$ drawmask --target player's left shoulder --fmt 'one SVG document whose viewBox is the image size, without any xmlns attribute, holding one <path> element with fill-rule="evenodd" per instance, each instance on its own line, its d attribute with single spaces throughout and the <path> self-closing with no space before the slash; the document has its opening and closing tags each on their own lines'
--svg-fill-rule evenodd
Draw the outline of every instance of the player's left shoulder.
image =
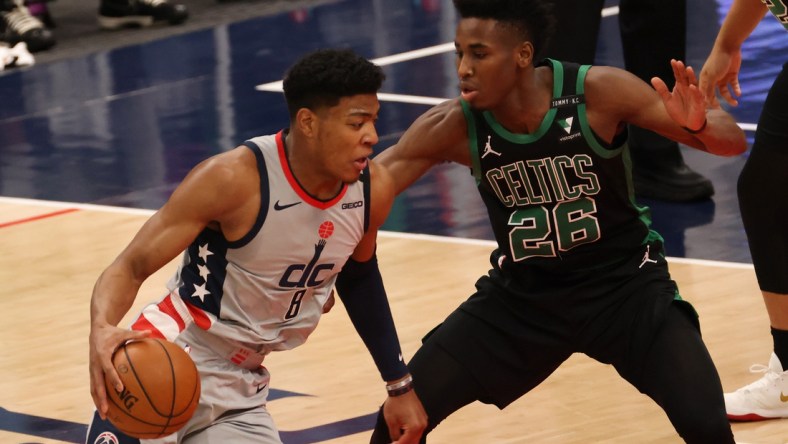
<svg viewBox="0 0 788 444">
<path fill-rule="evenodd" d="M 591 65 L 587 70 L 585 76 L 584 85 L 585 93 L 594 95 L 601 94 L 615 96 L 618 89 L 621 85 L 633 81 L 634 79 L 639 80 L 636 76 L 623 69 L 615 67 L 602 65 Z"/>
<path fill-rule="evenodd" d="M 223 192 L 231 194 L 238 192 L 242 193 L 246 190 L 258 190 L 257 186 L 250 186 L 259 181 L 258 165 L 254 153 L 244 146 L 241 146 L 226 152 L 213 156 L 208 163 L 210 169 L 215 180 L 214 185 L 219 187 Z"/>
<path fill-rule="evenodd" d="M 587 109 L 595 111 L 608 112 L 612 114 L 629 113 L 633 108 L 637 108 L 654 98 L 656 94 L 651 86 L 633 74 L 623 69 L 615 67 L 593 65 L 587 72 L 584 83 L 584 93 Z"/>
</svg>

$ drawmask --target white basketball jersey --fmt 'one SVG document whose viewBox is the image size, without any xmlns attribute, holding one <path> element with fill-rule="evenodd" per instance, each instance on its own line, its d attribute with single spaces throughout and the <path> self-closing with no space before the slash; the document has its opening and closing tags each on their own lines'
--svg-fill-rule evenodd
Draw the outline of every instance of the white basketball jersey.
<svg viewBox="0 0 788 444">
<path fill-rule="evenodd" d="M 170 340 L 192 322 L 212 335 L 233 343 L 242 345 L 262 355 L 272 351 L 289 349 L 301 345 L 316 327 L 337 275 L 364 235 L 368 218 L 369 172 L 365 170 L 358 182 L 343 186 L 337 196 L 328 201 L 317 200 L 301 188 L 291 171 L 285 153 L 283 131 L 275 135 L 257 137 L 243 143 L 256 154 L 261 181 L 261 206 L 255 225 L 242 239 L 230 242 L 215 230 L 205 229 L 184 253 L 181 266 L 168 285 L 172 295 L 160 303 L 145 310 L 133 328 L 152 328 Z"/>
</svg>

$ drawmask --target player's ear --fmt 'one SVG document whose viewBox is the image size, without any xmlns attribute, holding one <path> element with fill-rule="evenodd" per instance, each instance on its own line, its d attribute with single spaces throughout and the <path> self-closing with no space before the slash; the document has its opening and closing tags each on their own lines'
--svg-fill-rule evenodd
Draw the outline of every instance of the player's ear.
<svg viewBox="0 0 788 444">
<path fill-rule="evenodd" d="M 531 64 L 532 64 L 534 55 L 534 47 L 530 41 L 526 41 L 521 43 L 518 47 L 517 54 L 517 62 L 519 67 L 524 68 Z"/>
<path fill-rule="evenodd" d="M 300 108 L 296 114 L 295 123 L 301 132 L 308 137 L 313 137 L 315 133 L 317 126 L 317 115 L 311 110 L 307 108 Z"/>
</svg>

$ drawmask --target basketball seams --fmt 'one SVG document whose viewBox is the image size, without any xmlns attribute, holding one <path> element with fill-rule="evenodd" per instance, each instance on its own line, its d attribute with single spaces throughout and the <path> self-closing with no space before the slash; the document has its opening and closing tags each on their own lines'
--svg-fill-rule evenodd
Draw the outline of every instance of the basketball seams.
<svg viewBox="0 0 788 444">
<path fill-rule="evenodd" d="M 120 431 L 130 436 L 143 439 L 154 439 L 174 433 L 187 424 L 193 415 L 199 402 L 200 386 L 199 372 L 191 358 L 181 347 L 165 339 L 150 338 L 137 341 L 131 341 L 122 345 L 123 352 L 113 359 L 113 366 L 117 368 L 125 364 L 128 368 L 124 382 L 127 391 L 134 396 L 138 396 L 137 402 L 143 409 L 130 411 L 125 397 L 112 389 L 112 395 L 108 397 L 112 408 L 108 417 Z M 154 401 L 164 401 L 170 405 L 170 415 L 164 415 Z M 152 373 L 148 370 L 150 365 L 159 367 L 158 373 Z M 188 385 L 193 384 L 193 390 L 186 399 Z M 171 390 L 171 397 L 168 401 L 164 396 Z M 156 341 L 158 348 L 149 342 Z M 162 367 L 169 364 L 169 369 Z"/>
<path fill-rule="evenodd" d="M 177 386 L 177 380 L 175 376 L 175 371 L 173 362 L 169 352 L 165 346 L 161 341 L 156 341 L 157 345 L 162 349 L 167 359 L 169 366 L 172 389 L 170 406 L 170 410 L 167 416 L 167 421 L 163 431 L 168 427 L 172 420 L 173 412 L 175 407 Z M 156 412 L 158 413 L 157 407 L 151 401 L 151 404 Z"/>
<path fill-rule="evenodd" d="M 155 413 L 163 417 L 171 417 L 172 411 L 168 415 L 162 414 L 157 405 L 152 400 L 145 385 L 139 375 L 134 364 L 129 355 L 128 349 L 125 345 L 123 348 L 126 359 L 137 382 L 140 389 L 144 395 L 147 402 Z M 171 376 L 173 383 L 173 392 L 175 386 L 174 371 L 171 360 L 167 351 L 159 341 L 155 339 L 153 340 L 163 349 L 165 354 L 168 358 Z M 174 404 L 174 399 L 172 401 Z"/>
</svg>

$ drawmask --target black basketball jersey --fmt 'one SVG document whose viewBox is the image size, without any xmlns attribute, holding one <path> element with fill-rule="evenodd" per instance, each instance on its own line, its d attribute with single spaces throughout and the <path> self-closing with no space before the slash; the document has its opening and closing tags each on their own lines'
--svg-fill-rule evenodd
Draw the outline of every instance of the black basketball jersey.
<svg viewBox="0 0 788 444">
<path fill-rule="evenodd" d="M 649 229 L 650 215 L 648 208 L 637 206 L 634 199 L 629 152 L 626 143 L 626 133 L 621 134 L 609 145 L 594 134 L 587 121 L 583 94 L 585 75 L 590 67 L 547 59 L 539 64 L 552 67 L 554 80 L 552 104 L 539 127 L 533 134 L 517 134 L 510 132 L 497 122 L 491 112 L 472 109 L 467 102 L 461 101 L 468 127 L 473 173 L 477 180 L 478 189 L 486 206 L 499 248 L 516 267 L 527 267 L 528 275 L 536 277 L 541 273 L 576 273 L 619 262 L 629 257 L 649 239 L 662 239 Z"/>
</svg>

